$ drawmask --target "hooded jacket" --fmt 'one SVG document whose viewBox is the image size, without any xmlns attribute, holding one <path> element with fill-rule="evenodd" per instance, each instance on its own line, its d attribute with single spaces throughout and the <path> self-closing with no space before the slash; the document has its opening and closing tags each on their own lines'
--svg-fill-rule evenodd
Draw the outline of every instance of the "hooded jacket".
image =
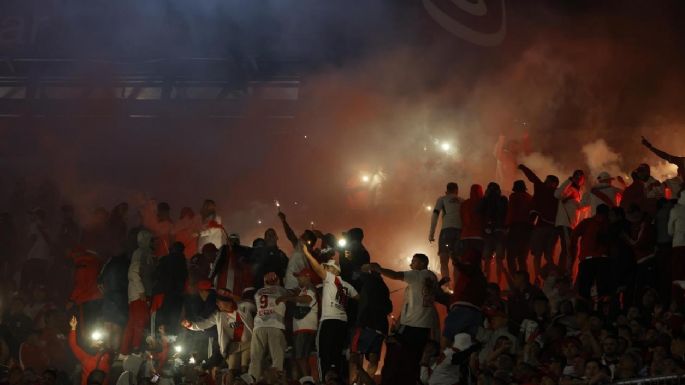
<svg viewBox="0 0 685 385">
<path fill-rule="evenodd" d="M 533 203 L 531 195 L 525 191 L 520 191 L 510 194 L 509 198 L 509 202 L 505 224 L 509 226 L 516 223 L 520 224 L 522 223 L 529 224 L 530 222 L 530 213 L 533 207 Z"/>
<path fill-rule="evenodd" d="M 575 187 L 570 179 L 567 179 L 555 192 L 555 196 L 559 201 L 555 225 L 564 227 L 575 228 L 579 221 L 582 208 L 580 191 Z"/>
<path fill-rule="evenodd" d="M 151 245 L 152 233 L 146 230 L 140 230 L 137 235 L 138 247 L 134 252 L 132 256 L 128 271 L 128 301 L 132 302 L 139 299 L 142 294 L 149 298 L 152 294 L 154 263 L 153 251 Z"/>
<path fill-rule="evenodd" d="M 668 232 L 673 238 L 672 247 L 681 247 L 685 246 L 685 194 L 682 194 L 677 203 L 671 210 L 668 223 Z"/>
<path fill-rule="evenodd" d="M 623 190 L 613 186 L 609 183 L 598 183 L 592 187 L 590 191 L 586 191 L 583 195 L 581 202 L 581 206 L 589 206 L 591 211 L 591 216 L 595 215 L 597 206 L 604 204 L 610 207 L 615 207 L 619 206 L 622 198 Z M 604 200 L 606 196 L 607 201 Z"/>
<path fill-rule="evenodd" d="M 102 298 L 102 294 L 98 288 L 98 278 L 101 267 L 101 262 L 96 253 L 78 246 L 71 254 L 74 264 L 74 284 L 72 292 L 69 299 L 73 302 L 78 305 L 94 300 Z"/>
<path fill-rule="evenodd" d="M 462 203 L 460 212 L 462 227 L 461 239 L 482 239 L 483 235 L 484 219 L 479 213 L 478 208 L 483 197 L 483 189 L 481 185 L 475 184 L 471 186 L 470 194 L 470 198 L 466 200 Z"/>
<path fill-rule="evenodd" d="M 645 194 L 648 199 L 658 199 L 664 197 L 664 192 L 665 188 L 663 184 L 652 176 L 649 176 L 644 185 L 645 190 Z"/>
<path fill-rule="evenodd" d="M 550 225 L 554 225 L 556 218 L 556 214 L 558 210 L 558 200 L 554 195 L 555 189 L 545 184 L 533 171 L 523 165 L 520 168 L 530 182 L 533 183 L 534 189 L 534 193 L 532 199 L 532 211 L 538 215 L 538 225 L 544 223 Z"/>
<path fill-rule="evenodd" d="M 479 204 L 478 210 L 484 221 L 484 230 L 487 235 L 491 234 L 495 232 L 499 232 L 504 230 L 506 217 L 508 209 L 508 202 L 507 198 L 498 193 L 493 192 L 486 190 L 486 192 Z"/>
</svg>

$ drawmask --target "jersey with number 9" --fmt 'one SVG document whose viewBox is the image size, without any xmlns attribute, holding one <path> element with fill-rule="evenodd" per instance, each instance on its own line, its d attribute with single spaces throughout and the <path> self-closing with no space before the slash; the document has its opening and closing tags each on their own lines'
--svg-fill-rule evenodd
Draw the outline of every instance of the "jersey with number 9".
<svg viewBox="0 0 685 385">
<path fill-rule="evenodd" d="M 288 294 L 287 290 L 281 286 L 265 286 L 258 290 L 255 295 L 255 301 L 257 308 L 257 313 L 254 320 L 254 329 L 257 329 L 261 327 L 271 327 L 285 330 L 284 319 L 286 308 L 285 303 L 276 304 L 276 300 L 280 297 Z"/>
</svg>

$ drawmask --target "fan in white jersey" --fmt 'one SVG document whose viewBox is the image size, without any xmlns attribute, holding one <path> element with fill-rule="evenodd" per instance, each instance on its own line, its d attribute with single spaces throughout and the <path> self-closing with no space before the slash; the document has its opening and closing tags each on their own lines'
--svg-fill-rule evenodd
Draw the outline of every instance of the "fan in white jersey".
<svg viewBox="0 0 685 385">
<path fill-rule="evenodd" d="M 312 369 L 309 364 L 310 358 L 315 349 L 315 339 L 318 326 L 318 315 L 319 311 L 317 296 L 313 282 L 319 281 L 319 278 L 313 270 L 309 268 L 304 268 L 300 271 L 293 274 L 298 279 L 299 291 L 297 294 L 290 294 L 278 299 L 277 302 L 292 302 L 296 304 L 293 313 L 293 329 L 294 351 L 296 362 L 297 377 L 312 376 Z"/>
<path fill-rule="evenodd" d="M 343 364 L 343 351 L 346 346 L 346 339 L 348 330 L 346 306 L 349 299 L 358 299 L 358 294 L 354 287 L 340 277 L 341 269 L 333 258 L 326 263 L 320 264 L 307 249 L 302 249 L 314 272 L 323 279 L 322 310 L 322 314 L 317 337 L 317 351 L 319 359 L 319 372 L 320 378 L 331 369 L 339 371 Z"/>
<path fill-rule="evenodd" d="M 269 272 L 264 275 L 264 286 L 255 293 L 255 302 L 257 310 L 254 320 L 254 326 L 251 344 L 251 359 L 249 373 L 256 379 L 261 379 L 264 371 L 265 356 L 268 352 L 271 359 L 272 368 L 283 371 L 284 353 L 287 345 L 284 333 L 285 326 L 284 319 L 286 308 L 285 304 L 276 300 L 289 293 L 286 289 L 280 285 L 280 280 L 275 272 Z"/>
<path fill-rule="evenodd" d="M 198 331 L 205 330 L 214 326 L 217 327 L 219 345 L 221 354 L 227 362 L 230 374 L 234 377 L 238 376 L 242 371 L 247 370 L 251 335 L 251 330 L 253 326 L 253 306 L 250 302 L 240 301 L 239 297 L 233 295 L 229 289 L 218 289 L 216 298 L 217 310 L 209 318 L 193 322 L 186 320 L 182 321 L 182 325 L 189 330 Z"/>
<path fill-rule="evenodd" d="M 448 263 L 451 257 L 454 267 L 461 248 L 461 243 L 460 239 L 461 233 L 461 205 L 462 201 L 458 196 L 458 185 L 454 181 L 447 184 L 445 195 L 438 198 L 434 207 L 430 225 L 429 240 L 431 243 L 435 241 L 435 232 L 439 217 L 442 213 L 442 225 L 438 241 L 438 254 L 440 258 L 440 268 L 442 278 L 449 277 L 449 267 Z"/>
</svg>

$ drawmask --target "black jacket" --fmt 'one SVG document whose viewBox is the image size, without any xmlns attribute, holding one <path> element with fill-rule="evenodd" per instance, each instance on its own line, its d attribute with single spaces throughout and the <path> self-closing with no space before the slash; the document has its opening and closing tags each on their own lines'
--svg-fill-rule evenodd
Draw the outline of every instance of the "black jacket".
<svg viewBox="0 0 685 385">
<path fill-rule="evenodd" d="M 155 282 L 153 289 L 153 294 L 180 295 L 184 292 L 186 279 L 188 278 L 188 273 L 185 256 L 182 252 L 171 252 L 170 254 L 161 258 L 154 274 Z"/>
<path fill-rule="evenodd" d="M 359 295 L 358 308 L 356 324 L 359 327 L 367 327 L 371 329 L 380 331 L 386 336 L 388 332 L 389 326 L 387 317 L 392 311 L 393 306 L 390 297 L 389 289 L 380 275 L 374 273 L 370 274 L 363 273 L 361 277 L 362 285 L 362 289 Z"/>
</svg>

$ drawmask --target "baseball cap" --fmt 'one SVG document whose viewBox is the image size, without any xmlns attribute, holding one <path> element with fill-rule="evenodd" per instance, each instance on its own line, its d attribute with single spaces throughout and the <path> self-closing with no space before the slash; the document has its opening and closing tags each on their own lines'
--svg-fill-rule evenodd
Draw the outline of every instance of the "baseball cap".
<svg viewBox="0 0 685 385">
<path fill-rule="evenodd" d="M 321 264 L 322 266 L 327 267 L 325 266 L 331 267 L 335 269 L 339 272 L 341 271 L 340 267 L 339 267 L 334 259 L 329 259 L 328 261 Z"/>
</svg>

